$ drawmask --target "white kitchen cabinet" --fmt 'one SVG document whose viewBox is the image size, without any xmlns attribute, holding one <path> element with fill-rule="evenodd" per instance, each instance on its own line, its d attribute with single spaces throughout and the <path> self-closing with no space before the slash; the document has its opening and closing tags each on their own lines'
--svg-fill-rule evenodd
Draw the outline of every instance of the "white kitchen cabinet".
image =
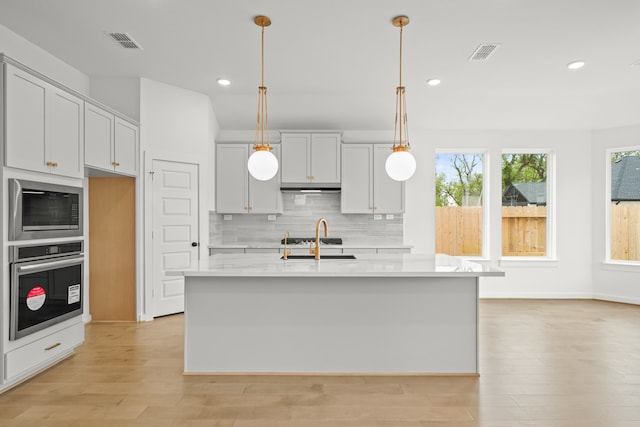
<svg viewBox="0 0 640 427">
<path fill-rule="evenodd" d="M 386 173 L 385 168 L 386 159 L 391 152 L 391 144 L 342 144 L 342 178 L 341 201 L 341 213 L 350 213 L 400 214 L 404 212 L 404 183 L 392 180 Z"/>
<path fill-rule="evenodd" d="M 283 184 L 339 184 L 341 180 L 340 170 L 341 158 L 341 133 L 282 133 L 281 137 L 282 153 L 281 167 Z"/>
<path fill-rule="evenodd" d="M 72 177 L 82 177 L 84 172 L 83 165 L 84 111 L 83 100 L 27 72 L 9 64 L 5 64 L 5 93 L 4 97 L 5 117 L 5 166 Z"/>
<path fill-rule="evenodd" d="M 91 103 L 85 103 L 85 148 L 84 163 L 87 167 L 105 170 L 115 173 L 136 176 L 138 172 L 139 154 L 138 146 L 139 142 L 139 128 L 135 125 Z"/>
<path fill-rule="evenodd" d="M 52 333 L 42 338 L 11 351 L 7 352 L 4 358 L 6 363 L 5 370 L 5 380 L 10 381 L 34 373 L 55 361 L 59 360 L 69 354 L 84 341 L 84 324 L 78 317 L 78 322 L 68 327 L 57 332 Z"/>
<path fill-rule="evenodd" d="M 218 143 L 216 147 L 216 212 L 220 214 L 248 213 L 257 214 L 273 214 L 282 212 L 282 197 L 280 189 L 280 174 L 267 181 L 260 181 L 253 178 L 248 172 L 247 163 L 249 157 L 253 152 L 253 144 L 241 143 Z M 280 155 L 280 147 L 272 144 L 272 151 L 279 159 Z"/>
</svg>

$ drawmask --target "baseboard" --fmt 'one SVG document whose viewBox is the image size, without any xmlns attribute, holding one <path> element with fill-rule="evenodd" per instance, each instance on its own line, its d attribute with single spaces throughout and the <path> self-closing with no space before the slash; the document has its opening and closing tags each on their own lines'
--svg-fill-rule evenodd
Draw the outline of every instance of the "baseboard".
<svg viewBox="0 0 640 427">
<path fill-rule="evenodd" d="M 594 299 L 594 295 L 590 293 L 526 293 L 508 294 L 502 293 L 480 292 L 479 298 L 482 299 L 486 298 L 489 299 Z"/>
<path fill-rule="evenodd" d="M 623 296 L 603 294 L 601 293 L 594 294 L 593 299 L 612 302 L 626 303 L 629 304 L 640 305 L 640 298 L 636 298 Z"/>
</svg>

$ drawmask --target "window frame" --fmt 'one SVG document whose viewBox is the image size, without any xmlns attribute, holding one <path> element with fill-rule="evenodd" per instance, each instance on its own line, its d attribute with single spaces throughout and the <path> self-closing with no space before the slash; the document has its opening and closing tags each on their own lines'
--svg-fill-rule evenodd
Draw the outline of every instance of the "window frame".
<svg viewBox="0 0 640 427">
<path fill-rule="evenodd" d="M 482 222 L 481 245 L 481 255 L 460 255 L 463 259 L 488 261 L 490 258 L 490 239 L 491 233 L 488 232 L 490 225 L 490 203 L 491 198 L 489 181 L 490 177 L 490 157 L 488 149 L 470 148 L 440 148 L 435 150 L 434 157 L 434 167 L 437 175 L 437 154 L 476 154 L 482 156 Z M 437 226 L 434 220 L 434 231 Z M 434 199 L 434 213 L 435 211 L 435 197 Z M 434 244 L 434 253 L 435 251 L 435 242 Z"/>
<path fill-rule="evenodd" d="M 640 151 L 640 145 L 635 145 L 612 148 L 605 149 L 605 192 L 604 196 L 605 222 L 605 245 L 604 264 L 612 266 L 618 266 L 626 270 L 623 266 L 626 266 L 635 272 L 640 265 L 640 260 L 620 260 L 612 258 L 612 246 L 611 241 L 612 235 L 611 212 L 611 156 L 613 153 L 627 151 Z"/>
<path fill-rule="evenodd" d="M 554 150 L 549 148 L 540 149 L 514 148 L 503 148 L 500 153 L 500 182 L 502 182 L 502 159 L 505 154 L 545 154 L 547 157 L 547 171 L 546 190 L 547 194 L 546 203 L 547 212 L 546 229 L 546 244 L 544 256 L 513 256 L 503 255 L 502 248 L 502 197 L 500 197 L 500 252 L 499 256 L 500 262 L 506 264 L 510 262 L 518 263 L 522 261 L 531 262 L 542 262 L 557 261 L 556 204 L 556 155 Z M 504 190 L 500 184 L 500 195 L 502 196 Z"/>
</svg>

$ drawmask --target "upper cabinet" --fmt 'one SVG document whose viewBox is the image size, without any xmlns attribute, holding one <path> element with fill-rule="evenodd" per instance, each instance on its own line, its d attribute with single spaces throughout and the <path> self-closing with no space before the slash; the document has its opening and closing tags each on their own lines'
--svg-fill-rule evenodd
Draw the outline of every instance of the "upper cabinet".
<svg viewBox="0 0 640 427">
<path fill-rule="evenodd" d="M 404 212 L 404 183 L 392 180 L 385 172 L 385 162 L 391 151 L 392 144 L 342 144 L 342 174 L 341 213 L 361 213 L 392 214 Z"/>
<path fill-rule="evenodd" d="M 341 158 L 341 133 L 295 133 L 283 132 L 281 136 L 282 156 L 281 166 L 282 184 L 311 184 L 339 186 L 341 181 L 340 156 Z"/>
<path fill-rule="evenodd" d="M 263 214 L 282 213 L 282 195 L 280 191 L 280 173 L 268 181 L 260 181 L 253 178 L 248 172 L 247 161 L 253 150 L 253 144 L 241 143 L 217 143 L 216 148 L 216 212 L 220 214 L 248 213 Z M 275 143 L 272 152 L 280 159 L 280 146 Z"/>
<path fill-rule="evenodd" d="M 126 121 L 103 109 L 87 102 L 85 106 L 85 147 L 84 162 L 87 167 L 95 168 L 117 173 L 135 176 L 138 172 L 138 159 L 139 127 Z"/>
<path fill-rule="evenodd" d="M 82 177 L 84 173 L 83 163 L 84 111 L 83 100 L 35 76 L 9 64 L 5 64 L 5 88 L 4 99 L 5 123 L 5 166 L 72 177 Z"/>
</svg>

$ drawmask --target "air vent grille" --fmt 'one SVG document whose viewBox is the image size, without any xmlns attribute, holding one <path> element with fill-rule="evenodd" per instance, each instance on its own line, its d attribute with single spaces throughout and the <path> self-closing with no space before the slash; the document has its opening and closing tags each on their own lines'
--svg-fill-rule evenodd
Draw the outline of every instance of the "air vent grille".
<svg viewBox="0 0 640 427">
<path fill-rule="evenodd" d="M 487 60 L 492 53 L 499 47 L 499 44 L 480 44 L 470 57 L 468 61 L 483 61 Z"/>
<path fill-rule="evenodd" d="M 142 48 L 129 34 L 122 32 L 107 32 L 106 34 L 122 47 L 128 49 L 138 49 L 142 50 Z"/>
</svg>

